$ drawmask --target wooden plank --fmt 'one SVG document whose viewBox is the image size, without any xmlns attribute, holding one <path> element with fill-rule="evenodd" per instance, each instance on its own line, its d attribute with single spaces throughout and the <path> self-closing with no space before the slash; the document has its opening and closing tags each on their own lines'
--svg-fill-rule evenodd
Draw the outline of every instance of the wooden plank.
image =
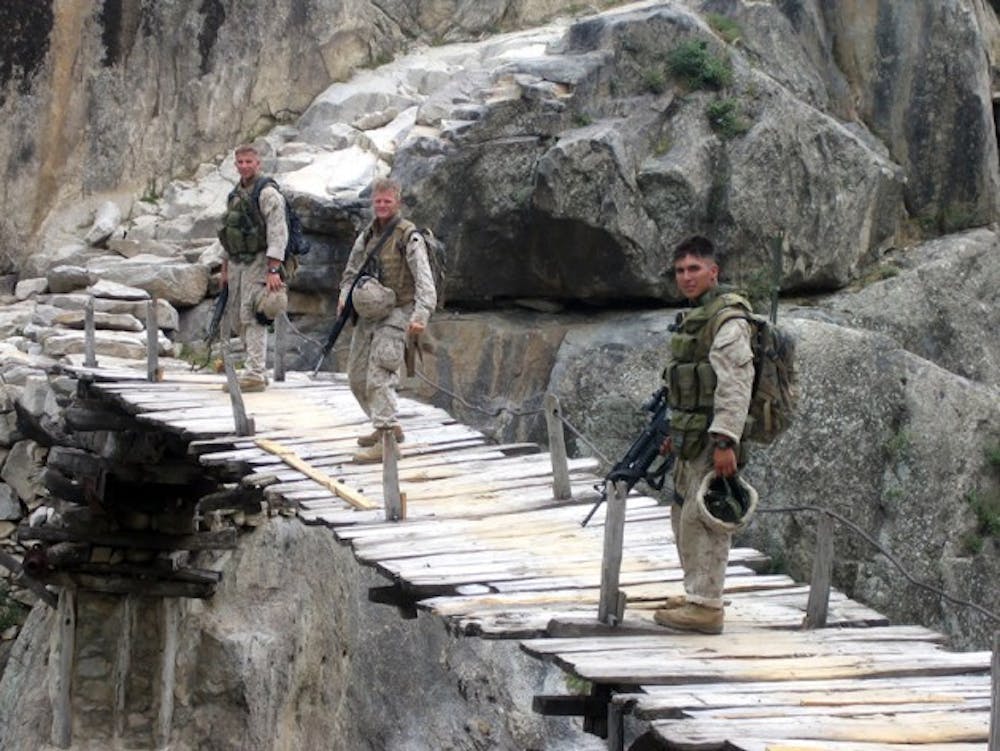
<svg viewBox="0 0 1000 751">
<path fill-rule="evenodd" d="M 659 736 L 679 749 L 721 747 L 731 739 L 739 745 L 744 737 L 766 740 L 769 745 L 777 741 L 790 741 L 792 746 L 802 740 L 928 745 L 950 743 L 981 743 L 987 741 L 988 717 L 986 713 L 955 713 L 929 712 L 924 714 L 908 713 L 904 716 L 852 717 L 831 717 L 818 713 L 805 720 L 792 721 L 770 718 L 719 721 L 711 720 L 666 720 L 653 722 L 652 727 Z"/>
<path fill-rule="evenodd" d="M 360 509 L 373 509 L 379 506 L 368 499 L 364 495 L 314 468 L 300 458 L 292 451 L 269 439 L 262 438 L 254 442 L 262 449 L 279 457 L 287 464 L 334 493 L 354 507 Z"/>
</svg>

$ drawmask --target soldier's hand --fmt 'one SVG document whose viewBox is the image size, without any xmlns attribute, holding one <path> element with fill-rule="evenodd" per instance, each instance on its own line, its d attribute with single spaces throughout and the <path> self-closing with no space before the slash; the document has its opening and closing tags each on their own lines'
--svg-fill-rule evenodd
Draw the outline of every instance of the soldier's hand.
<svg viewBox="0 0 1000 751">
<path fill-rule="evenodd" d="M 734 448 L 715 448 L 713 454 L 713 460 L 714 468 L 717 474 L 723 477 L 731 477 L 737 473 L 737 460 Z"/>
<path fill-rule="evenodd" d="M 269 292 L 277 292 L 285 285 L 279 274 L 271 274 L 266 274 L 266 287 Z"/>
<path fill-rule="evenodd" d="M 410 321 L 408 328 L 408 333 L 415 336 L 423 333 L 426 328 L 425 324 L 417 321 Z"/>
<path fill-rule="evenodd" d="M 665 456 L 672 453 L 672 436 L 668 436 L 663 442 L 660 447 L 659 454 Z"/>
</svg>

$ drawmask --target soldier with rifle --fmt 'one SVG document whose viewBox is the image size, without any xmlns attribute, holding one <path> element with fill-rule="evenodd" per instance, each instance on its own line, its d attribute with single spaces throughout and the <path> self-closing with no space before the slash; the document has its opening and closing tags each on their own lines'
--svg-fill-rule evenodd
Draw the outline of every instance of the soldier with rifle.
<svg viewBox="0 0 1000 751">
<path fill-rule="evenodd" d="M 681 242 L 673 254 L 676 286 L 693 308 L 678 317 L 670 343 L 670 354 L 664 373 L 671 415 L 670 435 L 663 443 L 663 452 L 675 456 L 672 527 L 684 575 L 684 595 L 670 598 L 654 615 L 655 622 L 675 629 L 712 634 L 722 633 L 724 617 L 723 586 L 733 532 L 746 523 L 756 504 L 756 492 L 736 474 L 745 460 L 743 438 L 755 378 L 750 324 L 744 317 L 719 314 L 733 307 L 752 310 L 744 297 L 731 293 L 724 294 L 719 284 L 719 260 L 712 242 L 697 235 Z"/>
<path fill-rule="evenodd" d="M 398 443 L 405 439 L 398 420 L 396 392 L 408 338 L 415 338 L 423 332 L 436 305 L 436 292 L 425 240 L 414 224 L 400 216 L 401 190 L 397 181 L 379 177 L 372 184 L 373 220 L 361 233 L 353 246 L 341 282 L 338 310 L 338 325 L 350 307 L 357 314 L 348 361 L 348 379 L 352 392 L 365 412 L 371 419 L 374 431 L 357 438 L 361 450 L 354 455 L 357 463 L 382 461 L 382 432 L 392 430 Z"/>
</svg>

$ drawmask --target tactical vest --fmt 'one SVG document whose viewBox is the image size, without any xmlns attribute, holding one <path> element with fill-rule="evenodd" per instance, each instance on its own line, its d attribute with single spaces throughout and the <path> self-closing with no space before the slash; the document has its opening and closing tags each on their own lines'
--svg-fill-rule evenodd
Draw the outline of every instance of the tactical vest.
<svg viewBox="0 0 1000 751">
<path fill-rule="evenodd" d="M 668 403 L 671 409 L 671 430 L 675 447 L 682 459 L 693 459 L 704 449 L 707 442 L 707 432 L 714 414 L 714 396 L 717 380 L 708 357 L 717 327 L 709 325 L 720 311 L 728 307 L 742 307 L 751 312 L 751 306 L 746 299 L 736 293 L 723 293 L 716 289 L 705 293 L 700 300 L 701 305 L 687 313 L 676 327 L 670 341 L 670 357 L 663 374 L 664 380 L 669 388 Z"/>
<path fill-rule="evenodd" d="M 220 233 L 220 239 L 231 259 L 243 263 L 249 263 L 260 253 L 267 252 L 267 237 L 266 224 L 252 198 L 256 182 L 265 178 L 259 177 L 249 188 L 238 184 L 229 195 L 222 229 Z"/>
<path fill-rule="evenodd" d="M 395 228 L 392 236 L 383 246 L 375 260 L 376 264 L 375 275 L 383 285 L 393 290 L 396 294 L 397 306 L 402 306 L 412 303 L 415 299 L 416 292 L 415 281 L 406 259 L 406 243 L 415 227 L 414 223 L 401 218 Z M 369 236 L 366 243 L 366 252 L 370 252 L 371 245 L 376 242 L 379 236 L 372 225 L 369 229 Z"/>
</svg>

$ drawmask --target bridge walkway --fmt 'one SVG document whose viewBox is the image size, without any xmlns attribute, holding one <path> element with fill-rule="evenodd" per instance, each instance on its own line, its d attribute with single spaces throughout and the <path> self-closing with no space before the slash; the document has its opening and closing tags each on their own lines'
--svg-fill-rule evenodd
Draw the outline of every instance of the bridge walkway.
<svg viewBox="0 0 1000 751">
<path fill-rule="evenodd" d="M 891 625 L 884 616 L 834 590 L 825 629 L 801 630 L 809 588 L 784 575 L 762 573 L 768 559 L 750 548 L 733 548 L 727 578 L 726 632 L 718 637 L 676 633 L 653 623 L 652 614 L 667 596 L 681 593 L 681 571 L 671 536 L 669 508 L 640 493 L 628 497 L 620 587 L 628 595 L 623 621 L 614 628 L 597 622 L 603 535 L 603 508 L 585 529 L 579 523 L 597 497 L 594 459 L 570 460 L 572 500 L 553 498 L 550 458 L 532 444 L 496 445 L 443 410 L 403 397 L 400 418 L 406 433 L 399 463 L 400 487 L 406 498 L 406 520 L 387 522 L 382 506 L 382 466 L 352 463 L 355 439 L 368 425 L 342 377 L 324 373 L 318 380 L 296 372 L 262 392 L 242 395 L 257 430 L 252 438 L 233 435 L 233 411 L 221 376 L 169 372 L 160 383 L 132 370 L 76 368 L 74 373 L 91 381 L 89 389 L 143 422 L 180 436 L 205 470 L 246 485 L 260 484 L 267 502 L 309 525 L 322 525 L 391 583 L 372 598 L 399 606 L 402 613 L 421 610 L 442 618 L 453 632 L 481 638 L 518 640 L 525 653 L 555 664 L 593 687 L 577 706 L 589 706 L 591 729 L 610 733 L 612 749 L 622 711 L 634 714 L 670 749 L 914 751 L 919 748 L 961 751 L 984 748 L 990 731 L 990 652 L 950 652 L 940 634 L 916 625 Z M 358 510 L 337 493 L 347 486 L 375 506 Z M 552 697 L 537 697 L 538 709 L 552 708 Z M 288 465 L 292 453 L 299 468 Z"/>
</svg>

